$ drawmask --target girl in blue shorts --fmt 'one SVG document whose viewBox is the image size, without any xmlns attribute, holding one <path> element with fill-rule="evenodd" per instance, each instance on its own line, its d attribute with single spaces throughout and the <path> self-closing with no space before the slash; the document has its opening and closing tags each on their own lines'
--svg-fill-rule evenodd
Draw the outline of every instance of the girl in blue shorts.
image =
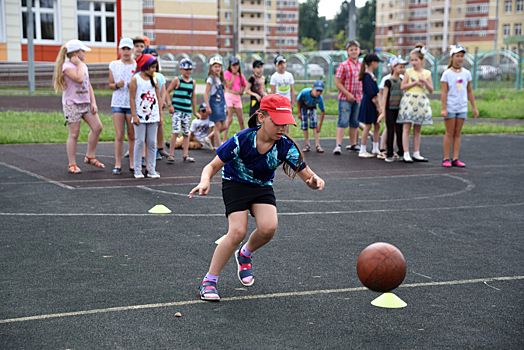
<svg viewBox="0 0 524 350">
<path fill-rule="evenodd" d="M 464 123 L 467 117 L 468 103 L 468 98 L 472 106 L 474 117 L 477 118 L 479 113 L 476 107 L 471 84 L 472 77 L 470 72 L 462 67 L 465 57 L 466 51 L 461 45 L 452 45 L 450 53 L 450 61 L 447 69 L 441 77 L 442 93 L 441 97 L 442 107 L 441 115 L 444 119 L 446 130 L 443 142 L 444 156 L 442 166 L 447 167 L 456 166 L 465 168 L 465 164 L 458 159 L 461 141 L 461 131 Z M 453 156 L 450 161 L 450 152 L 453 144 Z"/>
<path fill-rule="evenodd" d="M 276 232 L 278 222 L 275 197 L 272 186 L 276 168 L 281 164 L 285 173 L 293 179 L 297 173 L 310 188 L 322 190 L 325 182 L 307 166 L 297 145 L 285 132 L 289 124 L 296 125 L 288 98 L 280 95 L 267 95 L 261 99 L 260 109 L 249 118 L 248 127 L 227 140 L 217 151 L 217 155 L 203 170 L 200 182 L 189 194 L 189 199 L 196 193 L 206 196 L 209 191 L 211 178 L 222 168 L 222 190 L 229 226 L 228 233 L 215 250 L 210 267 L 200 287 L 201 300 L 219 301 L 219 295 L 216 287 L 219 274 L 234 252 L 237 264 L 237 274 L 240 281 L 244 286 L 251 286 L 254 282 L 251 257 L 252 253 L 270 241 Z M 257 227 L 251 234 L 246 244 L 236 250 L 246 235 L 249 210 L 256 221 Z"/>
</svg>

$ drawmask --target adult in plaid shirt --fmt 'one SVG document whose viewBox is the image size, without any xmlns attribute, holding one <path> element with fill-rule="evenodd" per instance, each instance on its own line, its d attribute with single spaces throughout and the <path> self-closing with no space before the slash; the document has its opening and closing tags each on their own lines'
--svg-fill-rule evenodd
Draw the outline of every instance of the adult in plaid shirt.
<svg viewBox="0 0 524 350">
<path fill-rule="evenodd" d="M 338 97 L 339 107 L 339 113 L 336 136 L 336 146 L 332 153 L 339 156 L 341 152 L 341 143 L 346 129 L 349 125 L 350 150 L 359 151 L 360 147 L 357 145 L 359 124 L 358 117 L 359 106 L 362 99 L 362 83 L 358 81 L 358 77 L 361 65 L 358 60 L 360 53 L 360 45 L 358 41 L 354 40 L 350 40 L 346 46 L 348 55 L 348 59 L 339 65 L 336 73 L 335 84 L 339 91 Z"/>
</svg>

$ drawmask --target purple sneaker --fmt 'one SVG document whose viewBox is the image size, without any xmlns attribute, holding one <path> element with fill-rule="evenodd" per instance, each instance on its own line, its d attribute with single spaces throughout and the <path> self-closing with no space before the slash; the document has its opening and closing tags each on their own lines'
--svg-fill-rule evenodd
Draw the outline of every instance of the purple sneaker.
<svg viewBox="0 0 524 350">
<path fill-rule="evenodd" d="M 443 167 L 452 167 L 452 165 L 449 159 L 447 159 L 443 161 L 442 164 Z"/>
<path fill-rule="evenodd" d="M 452 166 L 463 167 L 467 166 L 466 165 L 466 164 L 457 159 L 455 161 L 454 159 L 451 163 Z"/>
<path fill-rule="evenodd" d="M 248 258 L 241 254 L 240 249 L 235 252 L 235 256 L 237 264 L 238 269 L 237 270 L 237 274 L 240 281 L 244 286 L 249 286 L 253 285 L 254 281 L 254 276 L 252 268 L 252 259 Z"/>
</svg>

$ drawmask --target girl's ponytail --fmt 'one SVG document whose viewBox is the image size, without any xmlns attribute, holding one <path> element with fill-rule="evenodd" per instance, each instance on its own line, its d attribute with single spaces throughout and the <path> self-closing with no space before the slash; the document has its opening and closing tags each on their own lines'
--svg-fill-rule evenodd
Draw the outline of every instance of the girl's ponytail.
<svg viewBox="0 0 524 350">
<path fill-rule="evenodd" d="M 62 91 L 65 89 L 65 79 L 63 74 L 62 67 L 65 61 L 66 57 L 66 49 L 65 45 L 61 47 L 61 48 L 56 59 L 54 72 L 53 77 L 53 85 L 55 92 Z"/>
<path fill-rule="evenodd" d="M 363 81 L 363 80 L 365 76 L 367 65 L 363 59 L 359 73 L 358 78 L 359 81 Z"/>
</svg>

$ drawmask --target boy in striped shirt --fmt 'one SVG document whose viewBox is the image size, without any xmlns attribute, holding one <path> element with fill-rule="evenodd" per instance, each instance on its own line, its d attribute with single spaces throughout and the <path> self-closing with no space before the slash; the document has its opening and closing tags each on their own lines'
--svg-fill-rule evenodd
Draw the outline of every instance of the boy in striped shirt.
<svg viewBox="0 0 524 350">
<path fill-rule="evenodd" d="M 179 64 L 179 68 L 182 74 L 174 78 L 167 90 L 168 96 L 173 90 L 172 104 L 168 104 L 169 111 L 172 115 L 172 134 L 170 142 L 170 150 L 167 163 L 174 163 L 174 151 L 178 135 L 182 133 L 183 140 L 182 144 L 183 152 L 183 162 L 195 162 L 195 159 L 188 155 L 191 115 L 194 114 L 198 117 L 195 90 L 196 85 L 191 76 L 193 69 L 193 62 L 189 59 L 182 59 Z"/>
</svg>

